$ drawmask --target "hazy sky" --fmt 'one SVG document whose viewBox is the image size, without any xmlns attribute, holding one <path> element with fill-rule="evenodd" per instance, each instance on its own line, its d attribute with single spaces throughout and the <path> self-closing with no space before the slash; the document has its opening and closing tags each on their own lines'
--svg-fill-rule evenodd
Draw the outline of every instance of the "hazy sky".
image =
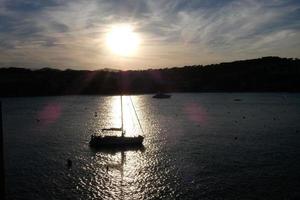
<svg viewBox="0 0 300 200">
<path fill-rule="evenodd" d="M 198 64 L 206 64 L 267 56 L 300 57 L 300 0 L 163 0 L 40 0 L 0 0 L 0 67 L 6 67 L 11 66 L 37 68 L 46 67 L 84 69 L 116 68 L 123 69 L 136 69 L 168 67 Z M 105 43 L 105 36 L 112 25 L 129 24 L 140 38 L 140 44 L 133 55 L 125 57 L 112 53 Z"/>
</svg>

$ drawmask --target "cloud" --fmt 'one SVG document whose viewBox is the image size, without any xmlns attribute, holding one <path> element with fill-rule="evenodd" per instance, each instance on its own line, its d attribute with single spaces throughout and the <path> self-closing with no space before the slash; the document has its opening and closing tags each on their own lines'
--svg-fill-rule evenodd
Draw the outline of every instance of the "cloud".
<svg viewBox="0 0 300 200">
<path fill-rule="evenodd" d="M 86 68 L 117 67 L 126 66 L 131 69 L 142 66 L 152 67 L 185 65 L 190 64 L 203 64 L 268 55 L 275 55 L 291 57 L 300 57 L 299 33 L 300 27 L 300 2 L 295 0 L 282 1 L 278 0 L 263 1 L 253 0 L 164 0 L 160 1 L 152 0 L 114 0 L 108 1 L 96 0 L 0 0 L 0 59 L 0 67 L 15 64 L 31 67 L 58 67 L 65 68 L 69 67 Z M 139 53 L 131 58 L 118 58 L 110 54 L 105 46 L 104 36 L 110 25 L 120 23 L 131 23 L 142 38 L 142 42 Z"/>
<path fill-rule="evenodd" d="M 22 12 L 20 13 L 29 12 L 39 12 L 43 9 L 47 7 L 54 6 L 56 6 L 63 2 L 64 1 L 50 0 L 33 0 L 35 1 L 29 0 L 6 0 L 2 2 L 6 8 L 11 11 Z"/>
</svg>

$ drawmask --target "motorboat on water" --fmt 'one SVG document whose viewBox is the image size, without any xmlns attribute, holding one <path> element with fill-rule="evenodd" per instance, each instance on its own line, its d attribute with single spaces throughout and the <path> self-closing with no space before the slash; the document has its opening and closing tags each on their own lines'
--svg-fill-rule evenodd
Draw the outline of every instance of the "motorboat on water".
<svg viewBox="0 0 300 200">
<path fill-rule="evenodd" d="M 160 92 L 151 97 L 153 98 L 162 99 L 171 98 L 171 95 L 169 94 L 167 94 Z"/>
</svg>

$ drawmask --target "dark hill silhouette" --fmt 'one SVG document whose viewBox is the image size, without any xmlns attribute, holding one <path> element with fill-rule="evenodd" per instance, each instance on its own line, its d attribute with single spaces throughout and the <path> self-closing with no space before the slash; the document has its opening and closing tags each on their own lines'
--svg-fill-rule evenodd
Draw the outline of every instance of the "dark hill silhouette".
<svg viewBox="0 0 300 200">
<path fill-rule="evenodd" d="M 0 68 L 0 96 L 33 96 L 56 95 L 95 94 L 111 94 L 128 93 L 132 94 L 141 93 L 154 93 L 158 91 L 171 92 L 300 92 L 300 59 L 272 57 L 264 57 L 264 58 L 223 63 L 203 66 L 199 65 L 161 69 L 152 69 L 137 71 L 97 70 L 98 71 L 80 70 L 62 70 L 47 68 L 37 70 L 33 70 L 21 68 Z"/>
</svg>

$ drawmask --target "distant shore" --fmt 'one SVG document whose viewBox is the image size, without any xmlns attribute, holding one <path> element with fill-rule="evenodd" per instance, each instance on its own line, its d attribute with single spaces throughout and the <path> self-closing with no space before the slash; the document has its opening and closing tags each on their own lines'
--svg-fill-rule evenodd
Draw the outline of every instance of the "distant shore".
<svg viewBox="0 0 300 200">
<path fill-rule="evenodd" d="M 107 95 L 130 94 L 152 94 L 160 91 L 168 93 L 231 92 L 300 92 L 300 59 L 273 57 L 265 57 L 263 58 L 210 65 L 203 66 L 199 65 L 161 69 L 152 69 L 137 71 L 124 71 L 106 70 L 108 69 L 94 71 L 84 70 L 60 70 L 48 68 L 33 70 L 22 68 L 0 68 L 0 97 L 37 96 L 53 96 L 76 95 Z"/>
</svg>

